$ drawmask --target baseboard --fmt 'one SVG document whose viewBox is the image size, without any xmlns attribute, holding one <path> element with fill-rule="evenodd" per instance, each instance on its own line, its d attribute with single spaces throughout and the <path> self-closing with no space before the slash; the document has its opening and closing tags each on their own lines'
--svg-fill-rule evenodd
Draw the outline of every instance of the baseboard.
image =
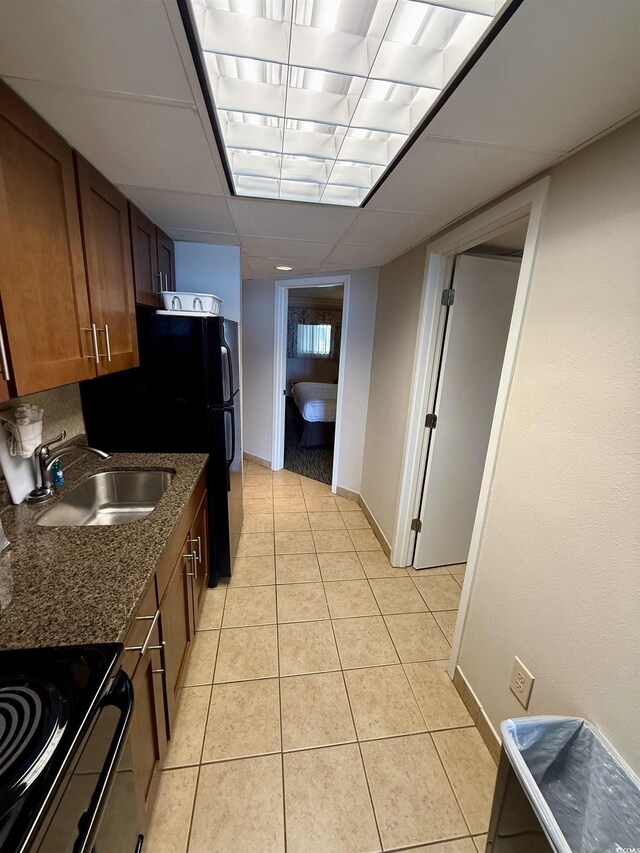
<svg viewBox="0 0 640 853">
<path fill-rule="evenodd" d="M 340 496 L 359 503 L 360 496 L 358 492 L 340 486 L 336 486 L 336 494 Z"/>
<path fill-rule="evenodd" d="M 481 706 L 477 724 L 478 730 L 488 750 L 497 766 L 499 762 L 501 749 L 501 743 L 500 739 L 483 708 Z"/>
<path fill-rule="evenodd" d="M 501 748 L 501 742 L 486 713 L 459 666 L 456 666 L 453 680 L 453 684 L 466 707 L 484 742 L 495 763 L 498 764 Z"/>
<path fill-rule="evenodd" d="M 254 455 L 246 452 L 243 452 L 243 459 L 266 468 L 271 469 L 271 461 Z"/>
<path fill-rule="evenodd" d="M 374 534 L 380 543 L 385 554 L 390 560 L 391 554 L 391 548 L 390 544 L 386 539 L 373 514 L 361 494 L 358 493 L 357 500 L 374 533 Z"/>
</svg>

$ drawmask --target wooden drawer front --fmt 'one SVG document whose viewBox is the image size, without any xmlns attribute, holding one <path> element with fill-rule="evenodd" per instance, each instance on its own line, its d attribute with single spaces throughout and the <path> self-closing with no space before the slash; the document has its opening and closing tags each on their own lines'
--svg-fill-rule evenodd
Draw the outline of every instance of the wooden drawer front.
<svg viewBox="0 0 640 853">
<path fill-rule="evenodd" d="M 185 549 L 185 542 L 205 492 L 205 476 L 204 471 L 168 543 L 163 556 L 157 567 L 156 573 L 158 601 L 162 601 L 177 562 L 183 553 L 188 553 Z"/>
<path fill-rule="evenodd" d="M 155 584 L 153 581 L 149 587 L 126 637 L 124 644 L 126 649 L 137 649 L 143 645 L 149 633 L 154 617 L 158 610 Z M 125 650 L 122 666 L 129 676 L 132 677 L 142 657 L 139 650 Z M 147 645 L 159 645 L 159 632 L 158 619 Z"/>
</svg>

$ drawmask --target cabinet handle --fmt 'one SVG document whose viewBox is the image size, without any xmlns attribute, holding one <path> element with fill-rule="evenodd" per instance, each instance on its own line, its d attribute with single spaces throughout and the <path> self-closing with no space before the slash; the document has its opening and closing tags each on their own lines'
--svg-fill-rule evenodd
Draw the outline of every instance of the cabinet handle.
<svg viewBox="0 0 640 853">
<path fill-rule="evenodd" d="M 144 641 L 141 646 L 125 647 L 125 651 L 139 651 L 142 658 L 147 650 L 147 649 L 154 650 L 162 649 L 165 644 L 163 641 L 160 645 L 153 646 L 149 646 L 150 640 L 157 623 L 160 616 L 160 612 L 158 609 L 154 616 L 150 616 L 136 617 L 136 621 L 142 621 L 151 620 L 151 624 Z"/>
<path fill-rule="evenodd" d="M 168 291 L 169 291 L 168 280 L 168 274 L 166 273 L 164 273 L 165 290 Z"/>
<path fill-rule="evenodd" d="M 201 536 L 198 536 L 191 540 L 193 544 L 194 543 L 197 542 L 198 548 L 197 562 L 202 563 L 202 551 Z"/>
<path fill-rule="evenodd" d="M 89 331 L 91 333 L 94 352 L 94 356 L 90 355 L 85 357 L 95 359 L 97 364 L 100 362 L 100 355 L 98 345 L 97 328 L 95 323 L 91 323 L 91 327 L 82 329 L 85 331 Z"/>
<path fill-rule="evenodd" d="M 2 375 L 5 381 L 9 381 L 11 377 L 6 351 L 3 332 L 0 326 L 0 360 Z"/>
<path fill-rule="evenodd" d="M 192 552 L 187 554 L 183 554 L 183 558 L 193 560 L 194 571 L 186 573 L 188 577 L 193 577 L 196 579 L 198 578 L 197 561 L 196 553 Z"/>
<path fill-rule="evenodd" d="M 111 362 L 111 353 L 110 342 L 109 329 L 108 324 L 105 323 L 104 329 L 99 330 L 104 331 L 105 335 L 106 347 L 106 357 L 108 362 Z"/>
<path fill-rule="evenodd" d="M 152 673 L 155 674 L 164 674 L 165 670 L 163 669 L 152 669 Z"/>
<path fill-rule="evenodd" d="M 159 272 L 154 274 L 155 276 L 159 277 L 159 293 L 161 294 L 163 291 L 163 272 Z"/>
</svg>

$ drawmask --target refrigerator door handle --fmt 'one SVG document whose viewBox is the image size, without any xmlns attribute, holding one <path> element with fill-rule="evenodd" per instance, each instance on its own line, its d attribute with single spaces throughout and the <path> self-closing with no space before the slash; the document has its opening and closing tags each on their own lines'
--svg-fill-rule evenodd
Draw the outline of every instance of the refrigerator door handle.
<svg viewBox="0 0 640 853">
<path fill-rule="evenodd" d="M 226 353 L 227 374 L 228 378 L 229 398 L 223 402 L 228 403 L 233 399 L 234 391 L 233 377 L 232 354 L 231 349 L 227 342 L 223 339 L 221 347 Z"/>
</svg>

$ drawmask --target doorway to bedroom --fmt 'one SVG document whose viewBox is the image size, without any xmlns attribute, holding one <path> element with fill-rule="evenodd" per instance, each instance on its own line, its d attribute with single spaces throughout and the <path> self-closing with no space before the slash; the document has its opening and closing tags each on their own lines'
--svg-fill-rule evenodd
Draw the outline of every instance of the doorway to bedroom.
<svg viewBox="0 0 640 853">
<path fill-rule="evenodd" d="M 343 445 L 349 434 L 343 435 L 342 418 L 345 378 L 348 362 L 347 350 L 350 307 L 350 276 L 345 274 L 275 280 L 273 417 L 272 438 L 272 469 L 276 471 L 284 468 L 322 484 L 333 492 L 337 491 L 341 467 L 344 463 Z"/>
<path fill-rule="evenodd" d="M 344 294 L 344 288 L 341 284 L 329 286 L 311 286 L 288 289 L 286 351 L 286 381 L 284 447 L 284 469 L 331 486 L 333 475 L 336 417 Z"/>
</svg>

